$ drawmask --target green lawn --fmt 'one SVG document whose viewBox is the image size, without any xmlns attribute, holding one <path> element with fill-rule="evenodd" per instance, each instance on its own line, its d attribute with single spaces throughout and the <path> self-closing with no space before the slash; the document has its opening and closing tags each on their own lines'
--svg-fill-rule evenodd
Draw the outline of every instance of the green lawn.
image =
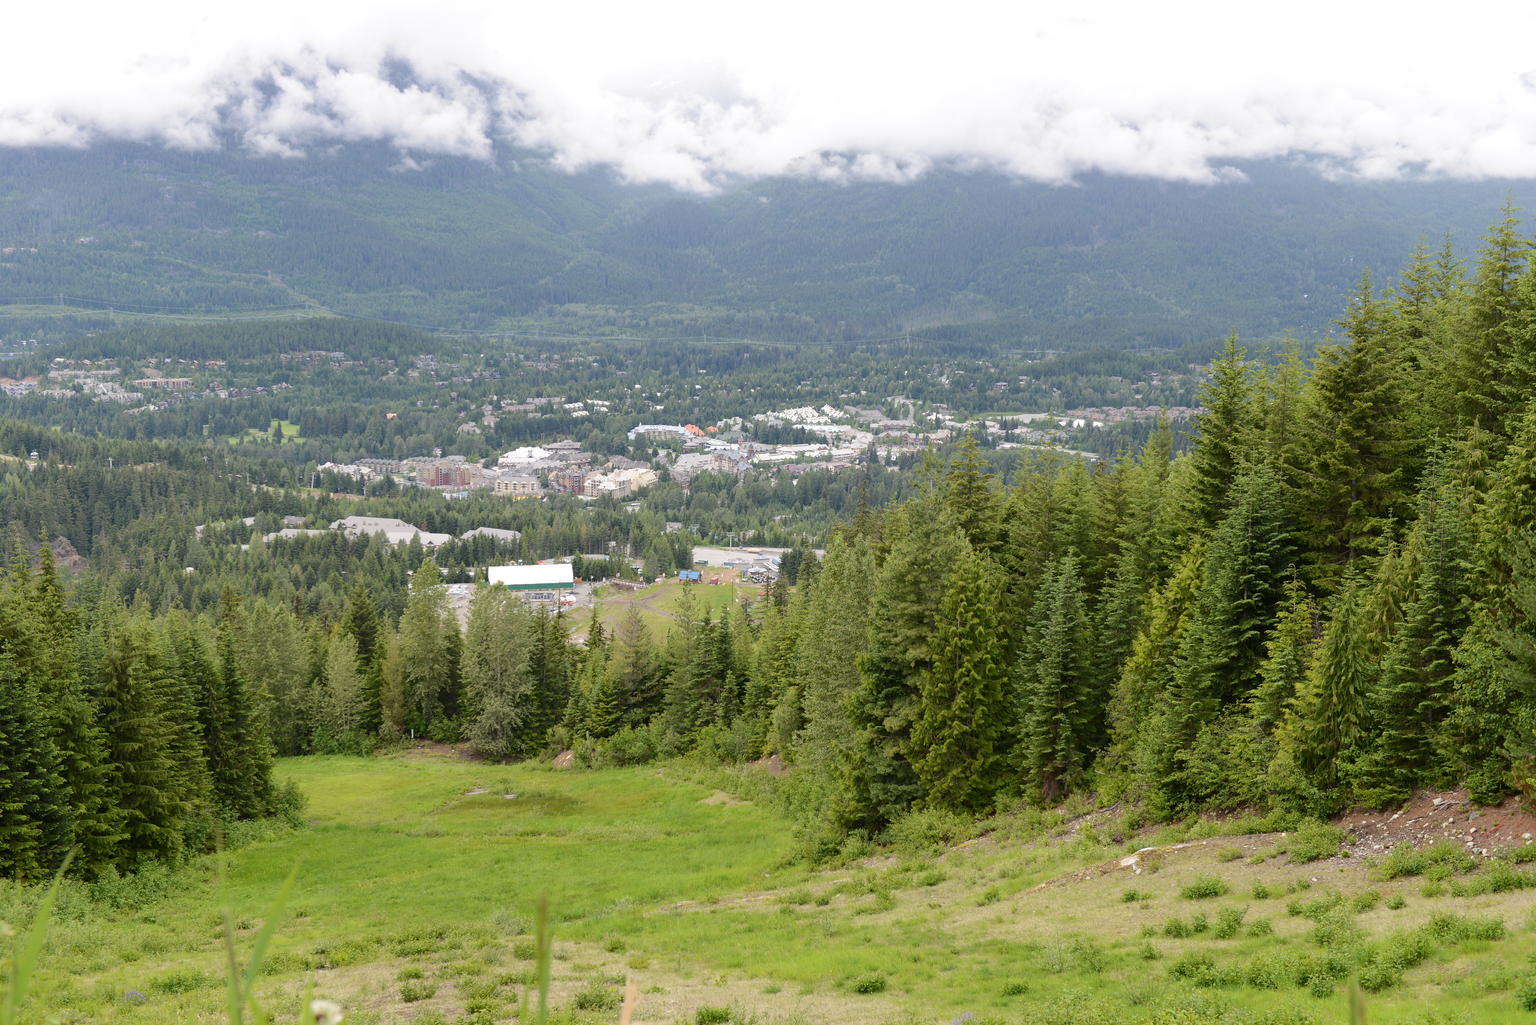
<svg viewBox="0 0 1536 1025">
<path fill-rule="evenodd" d="M 210 863 L 117 886 L 115 910 L 68 887 L 36 987 L 34 1022 L 221 1023 L 221 909 L 230 909 L 244 951 L 290 871 L 299 872 L 258 990 L 279 1021 L 292 1022 L 305 983 L 348 1007 L 348 1023 L 489 1023 L 513 1020 L 530 976 L 530 932 L 539 897 L 548 895 L 556 938 L 555 999 L 573 1021 L 615 1022 L 617 996 L 626 978 L 643 988 L 637 1021 L 694 1024 L 700 1008 L 730 1008 L 737 1024 L 951 1022 L 970 1012 L 976 1022 L 1298 1025 L 1349 1020 L 1345 979 L 1298 987 L 1295 977 L 1370 950 L 1391 953 L 1396 938 L 1439 928 L 1435 916 L 1500 920 L 1504 935 L 1436 936 L 1391 986 L 1369 1000 L 1373 1024 L 1519 1021 L 1517 993 L 1531 981 L 1536 890 L 1428 896 L 1418 876 L 1388 881 L 1355 858 L 1296 865 L 1271 851 L 1275 836 L 1204 840 L 1145 860 L 1138 876 L 1116 859 L 1147 838 L 1109 841 L 1092 834 L 1046 842 L 1056 820 L 1033 812 L 1001 818 L 979 839 L 946 851 L 911 845 L 836 869 L 813 871 L 794 863 L 792 831 L 773 810 L 693 781 L 685 767 L 565 772 L 418 754 L 374 759 L 286 759 L 278 770 L 309 794 L 308 829 L 277 831 L 232 853 L 222 881 Z M 29 891 L 0 887 L 0 916 L 18 922 Z M 1182 896 L 1190 884 L 1215 877 L 1227 892 L 1203 900 Z M 1241 917 L 1241 927 L 1221 937 L 1219 923 Z M 1342 899 L 1326 916 L 1312 912 L 1335 895 Z"/>
</svg>

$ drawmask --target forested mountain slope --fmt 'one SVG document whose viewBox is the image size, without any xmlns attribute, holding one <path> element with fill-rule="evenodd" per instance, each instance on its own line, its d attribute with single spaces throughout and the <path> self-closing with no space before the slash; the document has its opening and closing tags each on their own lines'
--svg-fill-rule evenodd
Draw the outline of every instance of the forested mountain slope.
<svg viewBox="0 0 1536 1025">
<path fill-rule="evenodd" d="M 75 298 L 126 309 L 222 311 L 307 305 L 434 326 L 796 339 L 831 339 L 919 331 L 1053 349 L 1165 346 L 1208 340 L 1235 328 L 1245 335 L 1321 337 L 1363 269 L 1391 270 L 1414 241 L 1451 232 L 1466 247 L 1510 195 L 1529 196 L 1529 183 L 1350 183 L 1326 181 L 1303 168 L 1263 164 L 1248 169 L 1248 181 L 1213 187 L 1091 176 L 1069 187 L 1026 183 L 991 174 L 940 170 L 911 183 L 834 184 L 789 178 L 738 183 L 711 197 L 621 184 L 604 173 L 565 174 L 527 153 L 503 153 L 494 164 L 442 159 L 420 170 L 402 170 L 394 152 L 352 147 L 286 161 L 120 145 L 82 151 L 0 149 L 0 303 Z"/>
</svg>

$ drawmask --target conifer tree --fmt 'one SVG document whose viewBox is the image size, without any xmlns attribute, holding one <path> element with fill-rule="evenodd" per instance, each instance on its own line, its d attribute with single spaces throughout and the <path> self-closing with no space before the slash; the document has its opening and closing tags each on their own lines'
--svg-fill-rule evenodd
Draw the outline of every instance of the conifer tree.
<svg viewBox="0 0 1536 1025">
<path fill-rule="evenodd" d="M 1103 704 L 1103 695 L 1089 692 L 1089 635 L 1075 553 L 1069 552 L 1051 566 L 1031 613 L 1031 624 L 1019 659 L 1014 686 L 1018 725 L 1017 764 L 1026 794 L 1035 799 L 1049 802 L 1057 799 L 1078 782 L 1091 756 L 1091 735 Z"/>
<path fill-rule="evenodd" d="M 1193 457 L 1195 470 L 1194 495 L 1198 517 L 1207 527 L 1214 527 L 1225 511 L 1229 490 L 1237 477 L 1252 426 L 1253 371 L 1234 333 L 1226 341 L 1222 354 L 1211 366 L 1211 378 L 1202 388 L 1201 399 L 1204 410 L 1194 419 L 1200 433 Z"/>
<path fill-rule="evenodd" d="M 1407 799 L 1415 787 L 1432 781 L 1449 782 L 1436 742 L 1449 712 L 1457 643 L 1467 627 L 1466 568 L 1471 546 L 1465 496 L 1457 491 L 1441 459 L 1426 478 L 1422 509 L 1411 544 L 1417 553 L 1418 572 L 1398 630 L 1384 658 L 1381 681 L 1371 699 L 1372 745 L 1356 771 L 1356 788 L 1361 800 L 1371 805 L 1386 805 Z"/>
<path fill-rule="evenodd" d="M 171 729 L 155 700 L 160 689 L 155 662 L 149 657 L 150 640 L 140 627 L 108 623 L 101 668 L 100 705 L 108 770 L 107 783 L 110 805 L 118 810 L 122 841 L 117 848 L 118 867 L 134 869 L 152 861 L 174 858 L 181 850 L 181 821 L 188 807 L 177 787 L 177 770 L 170 753 Z"/>
<path fill-rule="evenodd" d="M 927 806 L 974 812 L 989 806 L 1003 779 L 1006 714 L 1005 699 L 1009 674 L 997 615 L 1002 595 L 1001 582 L 981 556 L 968 553 L 955 565 L 939 609 L 939 624 L 933 647 L 933 665 L 919 680 L 919 706 L 912 728 L 912 760 Z"/>
<path fill-rule="evenodd" d="M 988 472 L 987 463 L 974 436 L 968 434 L 961 442 L 945 474 L 944 483 L 944 499 L 952 517 L 975 551 L 991 553 L 1000 543 L 1000 530 L 998 500 L 995 488 L 995 476 Z"/>
<path fill-rule="evenodd" d="M 216 758 L 210 751 L 209 760 L 215 794 L 226 811 L 239 818 L 256 818 L 270 813 L 274 806 L 272 779 L 272 754 L 265 699 L 247 675 L 237 644 L 237 636 L 241 628 L 242 606 L 237 596 L 227 592 L 221 604 L 221 614 L 216 645 L 221 697 L 230 732 L 228 754 Z"/>
<path fill-rule="evenodd" d="M 1338 595 L 1311 668 L 1278 731 L 1276 765 L 1270 776 L 1274 785 L 1293 805 L 1330 812 L 1342 806 L 1345 796 L 1340 788 L 1341 770 L 1350 758 L 1358 753 L 1365 740 L 1367 704 L 1374 669 L 1365 619 L 1366 590 L 1356 579 L 1349 580 Z"/>
<path fill-rule="evenodd" d="M 0 877 L 30 881 L 44 878 L 62 859 L 73 841 L 73 810 L 59 766 L 60 760 L 30 680 L 24 678 L 10 652 L 0 651 L 0 751 L 5 752 L 0 759 Z"/>
<path fill-rule="evenodd" d="M 1351 563 L 1382 553 L 1409 512 L 1421 454 L 1413 452 L 1405 428 L 1402 366 L 1381 327 L 1381 306 L 1365 280 L 1344 323 L 1350 335 L 1349 343 L 1325 348 L 1318 359 L 1297 445 L 1292 448 L 1288 466 L 1300 516 L 1312 583 L 1327 591 L 1337 588 Z"/>
<path fill-rule="evenodd" d="M 918 708 L 918 680 L 931 669 L 937 632 L 937 608 L 931 596 L 945 586 L 950 571 L 968 547 L 963 535 L 931 492 L 909 503 L 886 523 L 886 537 L 891 547 L 877 574 L 870 614 L 870 640 L 860 664 L 861 684 L 851 703 L 851 716 L 861 736 L 857 761 L 844 767 L 851 814 L 861 828 L 877 829 L 912 806 L 923 794 L 912 764 L 911 729 Z"/>
</svg>

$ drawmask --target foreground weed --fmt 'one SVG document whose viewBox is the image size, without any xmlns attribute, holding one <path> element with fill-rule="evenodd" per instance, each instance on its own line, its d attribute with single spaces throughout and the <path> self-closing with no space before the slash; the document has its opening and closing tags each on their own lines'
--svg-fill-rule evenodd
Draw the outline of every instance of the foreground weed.
<svg viewBox="0 0 1536 1025">
<path fill-rule="evenodd" d="M 9 964 L 11 984 L 0 1002 L 0 1025 L 16 1025 L 29 982 L 45 940 L 46 933 L 57 899 L 60 883 L 73 857 L 72 851 L 64 860 L 38 909 L 28 930 L 16 943 Z"/>
</svg>

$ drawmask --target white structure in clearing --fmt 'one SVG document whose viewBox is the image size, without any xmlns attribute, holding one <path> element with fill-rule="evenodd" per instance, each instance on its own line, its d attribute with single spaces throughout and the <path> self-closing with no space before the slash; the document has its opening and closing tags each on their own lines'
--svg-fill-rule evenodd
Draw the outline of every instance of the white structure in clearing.
<svg viewBox="0 0 1536 1025">
<path fill-rule="evenodd" d="M 424 532 L 400 519 L 360 516 L 350 516 L 331 523 L 330 529 L 342 531 L 349 536 L 380 535 L 390 544 L 406 544 L 418 536 L 423 546 L 436 547 L 454 539 L 451 534 Z"/>
<path fill-rule="evenodd" d="M 557 603 L 574 591 L 573 567 L 571 563 L 555 563 L 551 564 L 497 566 L 487 567 L 487 581 L 492 586 L 498 586 L 517 593 L 528 601 Z"/>
</svg>

